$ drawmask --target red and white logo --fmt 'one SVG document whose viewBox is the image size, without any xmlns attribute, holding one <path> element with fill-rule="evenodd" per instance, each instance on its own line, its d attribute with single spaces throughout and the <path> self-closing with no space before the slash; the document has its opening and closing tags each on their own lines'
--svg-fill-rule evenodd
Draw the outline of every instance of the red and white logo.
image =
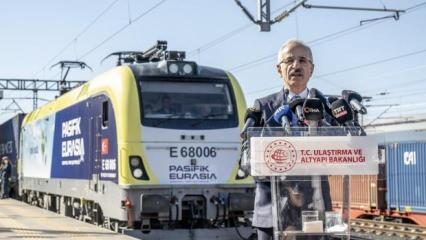
<svg viewBox="0 0 426 240">
<path fill-rule="evenodd" d="M 297 153 L 295 147 L 291 143 L 284 140 L 277 140 L 268 144 L 266 148 L 264 153 L 265 159 L 266 164 L 270 170 L 281 173 L 288 171 L 293 168 L 296 162 L 297 158 Z"/>
<path fill-rule="evenodd" d="M 109 139 L 107 138 L 102 138 L 101 143 L 101 155 L 108 155 L 109 151 Z"/>
</svg>

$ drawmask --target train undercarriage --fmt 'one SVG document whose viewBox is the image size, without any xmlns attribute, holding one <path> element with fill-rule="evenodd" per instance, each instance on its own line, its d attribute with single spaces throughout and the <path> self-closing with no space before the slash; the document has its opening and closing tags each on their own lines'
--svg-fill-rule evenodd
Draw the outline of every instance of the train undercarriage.
<svg viewBox="0 0 426 240">
<path fill-rule="evenodd" d="M 122 201 L 121 208 L 127 212 L 127 221 L 106 217 L 100 204 L 88 199 L 57 195 L 33 190 L 25 190 L 21 190 L 21 200 L 27 203 L 56 213 L 65 216 L 106 228 L 116 232 L 120 232 L 134 237 L 146 239 L 164 239 L 169 237 L 175 239 L 255 239 L 251 223 L 252 211 L 247 211 L 247 204 L 252 203 L 251 193 L 232 193 L 222 197 L 218 193 L 208 199 L 201 195 L 191 195 L 173 196 L 169 198 L 165 198 L 157 194 L 140 195 L 141 203 L 134 203 L 127 198 Z M 236 199 L 247 199 L 243 202 Z"/>
</svg>

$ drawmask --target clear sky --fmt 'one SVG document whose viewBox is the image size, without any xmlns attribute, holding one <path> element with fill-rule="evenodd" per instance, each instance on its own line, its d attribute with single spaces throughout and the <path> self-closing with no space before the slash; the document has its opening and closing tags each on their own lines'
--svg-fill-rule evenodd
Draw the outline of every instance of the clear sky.
<svg viewBox="0 0 426 240">
<path fill-rule="evenodd" d="M 115 63 L 112 59 L 100 64 L 101 59 L 113 51 L 126 50 L 144 50 L 153 45 L 156 40 L 168 40 L 169 50 L 185 50 L 190 59 L 202 64 L 230 70 L 238 79 L 243 89 L 248 105 L 252 104 L 255 99 L 280 90 L 282 83 L 275 70 L 276 54 L 282 43 L 291 38 L 301 39 L 312 47 L 315 65 L 314 75 L 309 84 L 327 94 L 339 94 L 344 89 L 351 89 L 373 98 L 366 121 L 372 121 L 380 115 L 384 118 L 421 116 L 426 113 L 426 82 L 426 0 L 332 0 L 328 1 L 310 0 L 308 4 L 397 9 L 410 9 L 397 20 L 387 19 L 360 26 L 360 21 L 387 16 L 392 13 L 299 8 L 283 21 L 272 26 L 271 32 L 259 32 L 257 27 L 249 21 L 233 0 L 105 0 L 43 1 L 16 0 L 0 2 L 0 24 L 1 28 L 0 49 L 0 78 L 59 79 L 59 69 L 48 67 L 61 60 L 83 60 L 94 70 L 75 70 L 69 74 L 69 80 L 88 80 L 113 67 Z M 26 112 L 32 110 L 32 101 L 18 98 L 32 97 L 32 92 L 20 92 L 4 91 L 4 99 L 0 101 L 0 109 L 16 107 L 9 98 L 15 98 L 20 107 Z M 272 17 L 295 5 L 293 0 L 271 0 Z M 257 0 L 240 0 L 257 17 Z M 15 114 L 0 110 L 0 123 L 11 117 Z M 56 94 L 39 92 L 39 98 L 52 100 Z M 401 105 L 386 109 L 393 104 Z M 40 99 L 39 105 L 46 102 Z"/>
</svg>

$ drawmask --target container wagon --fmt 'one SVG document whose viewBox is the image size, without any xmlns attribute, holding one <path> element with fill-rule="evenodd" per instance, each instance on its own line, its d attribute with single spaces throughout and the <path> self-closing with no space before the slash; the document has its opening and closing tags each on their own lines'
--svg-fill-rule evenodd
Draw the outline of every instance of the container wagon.
<svg viewBox="0 0 426 240">
<path fill-rule="evenodd" d="M 377 136 L 380 142 L 379 151 L 379 156 L 382 156 L 379 166 L 379 175 L 375 176 L 368 175 L 352 176 L 350 180 L 351 190 L 350 202 L 351 206 L 351 217 L 354 218 L 382 220 L 415 224 L 426 226 L 426 130 L 411 130 L 407 131 L 378 134 Z M 333 207 L 341 209 L 342 205 L 341 193 L 343 184 L 343 178 L 338 176 L 329 176 Z"/>
<path fill-rule="evenodd" d="M 9 196 L 13 197 L 17 197 L 18 190 L 17 163 L 18 154 L 19 150 L 20 134 L 20 130 L 23 118 L 24 118 L 25 114 L 20 113 L 0 125 L 0 158 L 7 155 L 10 160 L 12 168 L 12 172 L 9 186 L 10 186 L 9 192 Z"/>
</svg>

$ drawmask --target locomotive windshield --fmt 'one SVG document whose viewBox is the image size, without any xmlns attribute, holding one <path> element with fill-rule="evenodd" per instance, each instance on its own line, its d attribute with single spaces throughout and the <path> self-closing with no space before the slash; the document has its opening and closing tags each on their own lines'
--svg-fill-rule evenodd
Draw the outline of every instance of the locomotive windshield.
<svg viewBox="0 0 426 240">
<path fill-rule="evenodd" d="M 223 82 L 213 81 L 204 81 L 194 82 L 194 80 L 188 81 L 178 81 L 153 80 L 149 81 L 145 80 L 140 82 L 140 87 L 142 106 L 141 114 L 143 115 L 142 121 L 143 125 L 155 127 L 185 129 L 203 129 L 220 128 L 235 127 L 237 124 L 235 101 L 227 84 Z"/>
</svg>

